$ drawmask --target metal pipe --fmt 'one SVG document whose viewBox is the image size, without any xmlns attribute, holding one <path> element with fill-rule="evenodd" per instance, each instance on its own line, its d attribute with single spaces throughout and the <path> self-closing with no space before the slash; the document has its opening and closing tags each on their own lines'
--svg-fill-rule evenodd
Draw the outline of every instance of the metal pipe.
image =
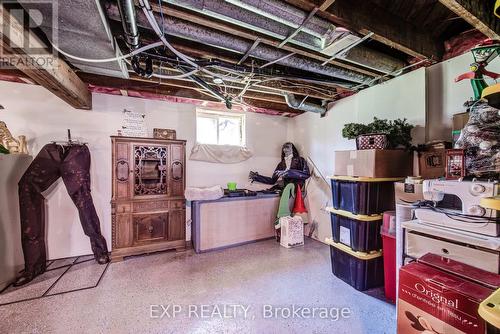
<svg viewBox="0 0 500 334">
<path fill-rule="evenodd" d="M 192 22 L 187 22 L 168 15 L 164 17 L 164 24 L 165 34 L 171 35 L 213 46 L 237 52 L 243 55 L 251 46 L 252 42 L 240 37 L 219 31 L 207 28 Z M 347 69 L 334 66 L 321 66 L 321 63 L 302 56 L 295 55 L 279 62 L 282 66 L 287 66 L 356 83 L 364 83 L 372 78 L 364 74 L 351 71 Z M 289 52 L 265 45 L 261 43 L 252 51 L 252 56 L 267 61 L 272 61 L 287 55 Z M 139 26 L 150 29 L 150 25 L 146 17 L 140 12 L 137 16 L 137 22 Z M 116 8 L 111 5 L 108 9 L 109 17 L 116 20 L 117 18 Z M 155 18 L 160 21 L 159 15 L 155 13 Z"/>
<path fill-rule="evenodd" d="M 118 7 L 125 36 L 126 42 L 131 49 L 135 49 L 139 47 L 139 33 L 136 20 L 136 15 L 135 6 L 133 0 L 118 0 Z"/>
<path fill-rule="evenodd" d="M 322 105 L 319 105 L 311 103 L 305 101 L 307 97 L 300 101 L 296 98 L 294 94 L 288 93 L 283 93 L 286 102 L 289 107 L 295 109 L 303 111 L 310 112 L 319 113 L 323 118 L 325 115 L 327 110 L 326 106 Z"/>
</svg>

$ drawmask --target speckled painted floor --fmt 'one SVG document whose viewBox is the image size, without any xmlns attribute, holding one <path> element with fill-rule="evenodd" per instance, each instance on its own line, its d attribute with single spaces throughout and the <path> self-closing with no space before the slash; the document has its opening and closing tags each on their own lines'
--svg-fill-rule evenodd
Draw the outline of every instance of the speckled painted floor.
<svg viewBox="0 0 500 334">
<path fill-rule="evenodd" d="M 308 239 L 303 248 L 283 249 L 274 240 L 270 240 L 215 252 L 198 255 L 190 251 L 182 254 L 164 253 L 129 259 L 123 262 L 111 264 L 98 288 L 63 295 L 53 296 L 38 300 L 0 307 L 0 333 L 276 333 L 395 333 L 396 318 L 394 306 L 355 290 L 332 275 L 328 246 Z M 74 280 L 78 280 L 80 276 L 74 273 Z M 173 314 L 174 304 L 178 313 Z"/>
</svg>

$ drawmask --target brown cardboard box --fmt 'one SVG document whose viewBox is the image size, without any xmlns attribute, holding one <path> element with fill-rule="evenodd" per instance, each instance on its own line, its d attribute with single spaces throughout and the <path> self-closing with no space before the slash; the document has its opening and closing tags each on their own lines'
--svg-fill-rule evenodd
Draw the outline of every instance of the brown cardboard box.
<svg viewBox="0 0 500 334">
<path fill-rule="evenodd" d="M 452 116 L 453 124 L 453 131 L 458 131 L 462 130 L 465 126 L 469 119 L 469 114 L 468 112 L 464 112 L 462 113 L 455 114 Z"/>
<path fill-rule="evenodd" d="M 398 204 L 404 204 L 413 203 L 423 199 L 423 184 L 410 184 L 402 182 L 395 182 L 395 202 Z"/>
<path fill-rule="evenodd" d="M 456 142 L 460 136 L 461 132 L 461 131 L 465 126 L 467 123 L 469 119 L 469 113 L 467 112 L 462 112 L 464 113 L 460 113 L 453 115 L 452 120 L 453 125 L 452 132 L 453 143 L 457 143 Z"/>
<path fill-rule="evenodd" d="M 479 304 L 491 294 L 500 282 L 500 276 L 433 254 L 428 254 L 414 262 L 400 268 L 398 314 L 398 321 L 397 330 L 398 334 L 435 333 L 459 333 L 482 334 L 486 332 L 487 324 L 478 314 Z"/>
<path fill-rule="evenodd" d="M 380 178 L 404 177 L 412 175 L 413 166 L 411 153 L 401 150 L 383 150 L 374 149 L 370 150 L 335 151 L 335 166 L 334 175 Z"/>
<path fill-rule="evenodd" d="M 424 179 L 430 179 L 437 178 L 445 176 L 446 156 L 446 149 L 435 149 L 428 151 L 419 153 L 419 169 L 418 176 L 420 176 Z"/>
</svg>

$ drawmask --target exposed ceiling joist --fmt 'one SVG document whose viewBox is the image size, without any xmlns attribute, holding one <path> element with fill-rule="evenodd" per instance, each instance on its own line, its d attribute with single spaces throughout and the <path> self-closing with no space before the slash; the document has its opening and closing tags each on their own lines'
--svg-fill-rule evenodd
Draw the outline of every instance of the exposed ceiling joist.
<svg viewBox="0 0 500 334">
<path fill-rule="evenodd" d="M 174 7 L 170 5 L 171 6 L 163 6 L 166 15 L 191 22 L 208 28 L 213 29 L 253 41 L 259 39 L 261 44 L 278 48 L 281 42 L 280 40 L 274 39 L 237 26 L 233 24 L 216 20 L 202 16 L 183 10 Z M 292 52 L 298 55 L 302 56 L 323 62 L 328 59 L 328 57 L 317 53 L 305 50 L 301 48 L 286 44 L 281 47 L 281 50 Z M 380 75 L 379 73 L 344 62 L 335 60 L 329 64 L 336 66 L 358 73 L 373 77 Z M 158 4 L 151 2 L 151 6 L 154 11 L 160 12 L 161 10 Z"/>
<path fill-rule="evenodd" d="M 5 30 L 0 31 L 1 38 L 0 42 L 4 58 L 9 60 L 10 63 L 25 74 L 32 80 L 50 91 L 73 107 L 79 109 L 84 109 L 88 110 L 92 108 L 92 98 L 86 84 L 82 82 L 66 62 L 46 51 L 46 45 L 31 31 L 26 31 L 24 26 L 2 5 L 0 5 L 0 24 L 4 27 L 9 27 L 7 36 L 4 32 Z M 30 51 L 25 48 L 25 39 L 29 39 Z M 35 56 L 31 50 L 37 50 Z"/>
<path fill-rule="evenodd" d="M 493 1 L 465 0 L 438 0 L 446 7 L 462 18 L 489 38 L 496 39 L 500 39 L 500 19 L 494 16 Z"/>
<path fill-rule="evenodd" d="M 336 0 L 324 0 L 324 1 L 319 8 L 319 10 L 324 11 L 330 7 Z"/>
<path fill-rule="evenodd" d="M 367 35 L 370 31 L 374 32 L 373 39 L 415 57 L 432 59 L 437 60 L 441 59 L 443 52 L 443 48 L 441 44 L 432 37 L 430 33 L 423 32 L 410 23 L 367 0 L 337 0 L 326 10 L 318 13 L 318 15 L 336 24 L 358 32 L 363 35 Z M 309 11 L 323 2 L 319 0 L 286 0 L 286 2 L 304 10 Z"/>
</svg>

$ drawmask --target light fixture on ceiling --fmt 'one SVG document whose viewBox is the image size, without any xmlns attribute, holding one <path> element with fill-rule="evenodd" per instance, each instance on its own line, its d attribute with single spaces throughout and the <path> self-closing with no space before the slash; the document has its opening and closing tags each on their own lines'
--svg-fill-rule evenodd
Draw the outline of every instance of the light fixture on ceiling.
<svg viewBox="0 0 500 334">
<path fill-rule="evenodd" d="M 213 80 L 214 83 L 217 84 L 223 84 L 223 80 L 221 78 L 215 77 Z"/>
</svg>

